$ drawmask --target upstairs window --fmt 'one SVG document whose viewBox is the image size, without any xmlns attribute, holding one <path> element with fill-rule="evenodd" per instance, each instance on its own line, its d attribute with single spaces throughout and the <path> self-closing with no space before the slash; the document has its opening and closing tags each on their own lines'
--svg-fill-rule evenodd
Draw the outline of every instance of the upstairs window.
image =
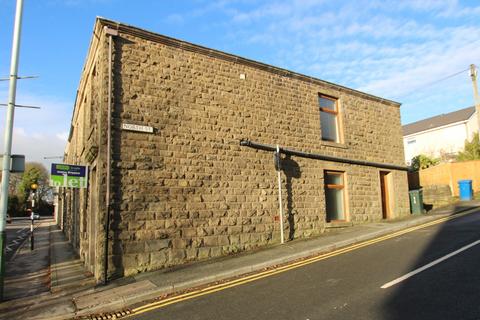
<svg viewBox="0 0 480 320">
<path fill-rule="evenodd" d="M 326 96 L 319 94 L 319 101 L 321 132 L 322 140 L 335 142 L 339 142 L 338 123 L 338 110 L 337 99 Z"/>
</svg>

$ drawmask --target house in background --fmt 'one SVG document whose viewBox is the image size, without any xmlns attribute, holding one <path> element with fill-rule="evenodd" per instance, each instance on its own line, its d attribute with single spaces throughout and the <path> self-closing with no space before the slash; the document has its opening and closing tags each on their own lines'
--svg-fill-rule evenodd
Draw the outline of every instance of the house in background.
<svg viewBox="0 0 480 320">
<path fill-rule="evenodd" d="M 405 152 L 405 159 L 407 164 L 410 164 L 412 158 L 420 154 L 423 154 L 432 157 L 438 157 L 447 158 L 453 156 L 464 148 L 465 140 L 471 140 L 475 132 L 478 132 L 478 127 L 477 114 L 474 106 L 449 113 L 436 116 L 405 125 L 403 127 L 403 136 Z"/>
</svg>

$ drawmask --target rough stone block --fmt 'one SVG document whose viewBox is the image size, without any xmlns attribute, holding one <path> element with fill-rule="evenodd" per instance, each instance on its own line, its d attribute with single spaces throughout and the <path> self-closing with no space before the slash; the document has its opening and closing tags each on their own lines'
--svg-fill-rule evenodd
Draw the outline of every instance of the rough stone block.
<svg viewBox="0 0 480 320">
<path fill-rule="evenodd" d="M 205 259 L 210 257 L 210 248 L 199 248 L 198 251 L 198 258 L 201 259 Z"/>
<path fill-rule="evenodd" d="M 207 236 L 203 238 L 203 242 L 205 246 L 209 247 L 213 247 L 218 246 L 218 237 L 216 236 Z"/>
<path fill-rule="evenodd" d="M 151 252 L 150 255 L 150 260 L 152 265 L 161 266 L 165 265 L 166 264 L 168 260 L 168 256 L 166 250 L 162 250 L 162 251 Z"/>
<path fill-rule="evenodd" d="M 181 262 L 185 260 L 186 256 L 186 253 L 184 249 L 171 249 L 169 252 L 169 262 L 175 264 L 181 263 Z"/>
<path fill-rule="evenodd" d="M 143 241 L 140 241 L 136 242 L 128 242 L 123 244 L 123 252 L 128 253 L 137 253 L 144 252 L 145 250 L 145 242 Z"/>
<path fill-rule="evenodd" d="M 159 251 L 163 249 L 168 248 L 171 242 L 169 239 L 154 239 L 152 240 L 147 240 L 145 243 L 146 251 L 154 252 L 155 251 Z"/>
</svg>

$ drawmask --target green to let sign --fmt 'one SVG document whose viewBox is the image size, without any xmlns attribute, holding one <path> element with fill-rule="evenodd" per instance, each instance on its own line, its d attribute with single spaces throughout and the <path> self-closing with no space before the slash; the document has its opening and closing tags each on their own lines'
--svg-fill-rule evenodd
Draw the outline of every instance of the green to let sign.
<svg viewBox="0 0 480 320">
<path fill-rule="evenodd" d="M 57 164 L 53 163 L 51 167 L 50 182 L 50 186 L 56 187 L 79 188 L 87 188 L 88 182 L 88 168 L 85 166 L 74 165 L 64 164 Z"/>
</svg>

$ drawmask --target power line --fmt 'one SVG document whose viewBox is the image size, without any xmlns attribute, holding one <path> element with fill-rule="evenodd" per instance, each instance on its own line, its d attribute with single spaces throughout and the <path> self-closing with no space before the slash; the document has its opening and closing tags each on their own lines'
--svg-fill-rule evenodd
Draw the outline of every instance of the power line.
<svg viewBox="0 0 480 320">
<path fill-rule="evenodd" d="M 426 84 L 414 89 L 410 90 L 411 92 L 407 94 L 396 98 L 395 99 L 408 97 L 414 94 L 419 90 L 421 90 L 431 86 L 438 83 L 454 77 L 460 74 L 469 70 L 470 70 L 470 67 L 469 67 L 465 69 L 454 73 L 445 77 L 441 78 Z"/>
</svg>

